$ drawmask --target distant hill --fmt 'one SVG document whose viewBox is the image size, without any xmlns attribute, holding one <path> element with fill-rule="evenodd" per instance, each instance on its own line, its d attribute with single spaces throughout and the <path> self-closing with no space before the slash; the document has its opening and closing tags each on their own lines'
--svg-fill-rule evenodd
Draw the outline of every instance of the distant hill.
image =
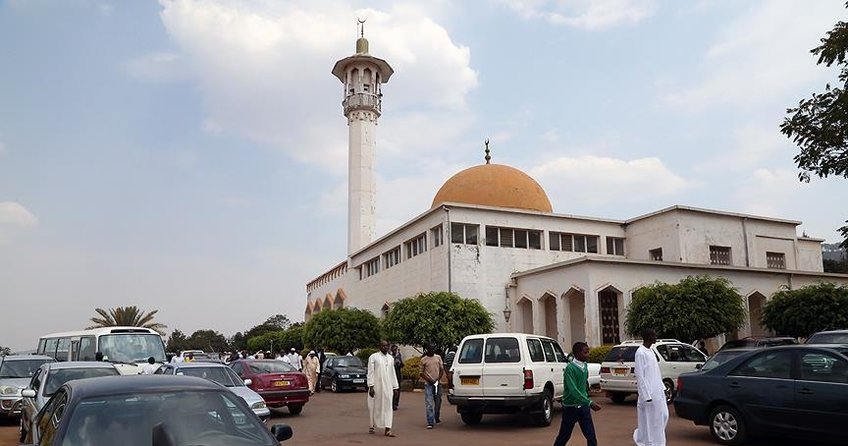
<svg viewBox="0 0 848 446">
<path fill-rule="evenodd" d="M 848 257 L 848 253 L 844 249 L 840 248 L 838 243 L 833 243 L 831 244 L 822 244 L 822 250 L 823 260 L 829 260 L 840 261 Z"/>
</svg>

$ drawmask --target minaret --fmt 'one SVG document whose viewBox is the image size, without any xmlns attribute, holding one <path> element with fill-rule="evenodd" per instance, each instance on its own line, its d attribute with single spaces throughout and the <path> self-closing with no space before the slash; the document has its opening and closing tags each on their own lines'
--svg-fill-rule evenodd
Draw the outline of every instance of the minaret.
<svg viewBox="0 0 848 446">
<path fill-rule="evenodd" d="M 343 109 L 349 128 L 349 167 L 348 178 L 349 182 L 348 215 L 348 254 L 352 253 L 371 242 L 375 233 L 375 205 L 376 199 L 375 166 L 376 126 L 381 113 L 381 84 L 387 82 L 394 72 L 386 61 L 369 55 L 369 42 L 364 37 L 364 20 L 360 20 L 360 36 L 356 41 L 356 54 L 337 61 L 331 73 L 344 84 Z"/>
</svg>

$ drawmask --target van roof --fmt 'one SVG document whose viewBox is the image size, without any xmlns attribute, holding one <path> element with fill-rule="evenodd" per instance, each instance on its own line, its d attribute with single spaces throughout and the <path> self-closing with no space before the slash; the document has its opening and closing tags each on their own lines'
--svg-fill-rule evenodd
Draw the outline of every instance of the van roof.
<svg viewBox="0 0 848 446">
<path fill-rule="evenodd" d="M 509 332 L 505 332 L 501 333 L 497 333 L 479 334 L 470 335 L 466 336 L 463 340 L 471 338 L 484 338 L 482 339 L 493 337 L 525 337 L 540 338 L 554 340 L 554 339 L 544 335 L 531 334 L 527 333 Z"/>
</svg>

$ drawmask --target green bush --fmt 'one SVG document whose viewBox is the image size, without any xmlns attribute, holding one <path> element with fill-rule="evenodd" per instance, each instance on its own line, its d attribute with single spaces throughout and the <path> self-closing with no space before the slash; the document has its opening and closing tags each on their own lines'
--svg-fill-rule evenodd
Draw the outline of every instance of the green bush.
<svg viewBox="0 0 848 446">
<path fill-rule="evenodd" d="M 368 360 L 371 355 L 380 350 L 373 348 L 364 348 L 359 350 L 358 350 L 356 354 L 355 354 L 363 363 L 363 364 L 367 367 Z"/>
<path fill-rule="evenodd" d="M 601 363 L 607 355 L 614 345 L 610 344 L 607 344 L 591 348 L 590 349 L 588 362 L 593 363 Z"/>
<path fill-rule="evenodd" d="M 415 356 L 406 360 L 402 369 L 402 378 L 407 379 L 418 380 L 420 376 L 420 369 L 421 359 L 419 356 Z"/>
</svg>

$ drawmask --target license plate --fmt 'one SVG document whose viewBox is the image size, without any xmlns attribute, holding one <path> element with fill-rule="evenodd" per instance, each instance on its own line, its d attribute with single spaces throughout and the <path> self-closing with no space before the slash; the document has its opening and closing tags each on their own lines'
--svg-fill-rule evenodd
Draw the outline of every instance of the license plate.
<svg viewBox="0 0 848 446">
<path fill-rule="evenodd" d="M 626 368 L 618 368 L 614 369 L 614 374 L 617 376 L 626 376 L 628 373 L 628 369 Z"/>
<path fill-rule="evenodd" d="M 479 385 L 479 382 L 480 378 L 478 377 L 460 377 L 461 384 L 464 385 Z"/>
<path fill-rule="evenodd" d="M 285 387 L 290 385 L 290 381 L 274 381 L 273 384 L 276 387 Z"/>
<path fill-rule="evenodd" d="M 365 379 L 353 379 L 352 382 L 355 383 L 364 383 L 365 381 Z"/>
</svg>

